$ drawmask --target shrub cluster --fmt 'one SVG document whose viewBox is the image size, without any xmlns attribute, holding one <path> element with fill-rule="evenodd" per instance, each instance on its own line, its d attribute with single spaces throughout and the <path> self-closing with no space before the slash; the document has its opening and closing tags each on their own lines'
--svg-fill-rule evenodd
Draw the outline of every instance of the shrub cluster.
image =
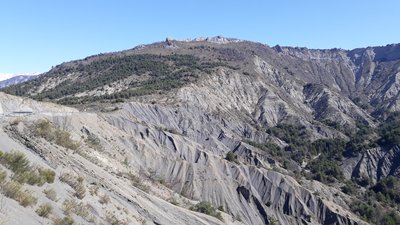
<svg viewBox="0 0 400 225">
<path fill-rule="evenodd" d="M 47 141 L 54 142 L 58 145 L 69 149 L 75 150 L 79 147 L 79 143 L 76 142 L 72 140 L 69 132 L 60 129 L 55 127 L 51 122 L 45 119 L 41 119 L 35 123 L 35 126 L 33 134 L 38 137 L 41 137 L 47 140 Z"/>
<path fill-rule="evenodd" d="M 13 172 L 13 180 L 18 182 L 22 184 L 27 183 L 31 185 L 38 185 L 40 186 L 47 182 L 48 183 L 53 183 L 55 178 L 55 172 L 50 169 L 47 169 L 31 165 L 29 161 L 23 153 L 14 151 L 4 153 L 0 151 L 0 163 Z"/>
<path fill-rule="evenodd" d="M 34 205 L 37 203 L 37 198 L 29 191 L 23 189 L 22 185 L 18 182 L 11 180 L 1 184 L 1 190 L 4 195 L 9 198 L 11 198 L 19 202 L 19 204 L 25 207 L 29 206 Z"/>
<path fill-rule="evenodd" d="M 222 220 L 222 216 L 220 212 L 219 212 L 208 202 L 203 201 L 191 207 L 190 206 L 190 210 L 206 214 L 217 218 L 221 220 Z"/>
</svg>

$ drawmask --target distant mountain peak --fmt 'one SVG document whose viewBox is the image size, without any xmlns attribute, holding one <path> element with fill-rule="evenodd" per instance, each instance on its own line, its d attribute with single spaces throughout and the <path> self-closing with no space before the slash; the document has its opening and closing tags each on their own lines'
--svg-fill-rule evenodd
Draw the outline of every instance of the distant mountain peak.
<svg viewBox="0 0 400 225">
<path fill-rule="evenodd" d="M 17 73 L 13 74 L 7 73 L 0 73 L 0 81 L 8 80 L 8 79 L 18 76 L 36 76 L 40 74 L 40 72 L 29 72 L 25 73 Z"/>
<path fill-rule="evenodd" d="M 24 73 L 22 74 L 0 74 L 1 79 L 0 80 L 0 88 L 2 88 L 17 84 L 21 83 L 34 79 L 39 76 L 40 73 Z"/>
</svg>

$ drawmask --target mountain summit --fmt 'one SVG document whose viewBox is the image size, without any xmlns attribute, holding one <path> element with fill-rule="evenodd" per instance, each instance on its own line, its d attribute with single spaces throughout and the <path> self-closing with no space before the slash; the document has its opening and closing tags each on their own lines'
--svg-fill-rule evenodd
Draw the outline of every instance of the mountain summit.
<svg viewBox="0 0 400 225">
<path fill-rule="evenodd" d="M 124 51 L 97 55 L 59 65 L 36 79 L 1 89 L 6 93 L 0 93 L 0 109 L 3 129 L 0 133 L 1 146 L 7 153 L 0 154 L 0 164 L 8 174 L 20 173 L 9 164 L 16 153 L 8 153 L 17 148 L 26 154 L 28 159 L 40 166 L 33 170 L 41 183 L 22 179 L 24 187 L 36 194 L 38 204 L 49 203 L 54 209 L 47 219 L 41 219 L 41 214 L 12 202 L 7 207 L 13 220 L 11 224 L 20 224 L 32 218 L 36 221 L 65 220 L 83 223 L 138 224 L 322 224 L 354 225 L 359 224 L 395 224 L 400 222 L 398 211 L 400 204 L 400 167 L 398 161 L 400 154 L 400 48 L 399 44 L 350 50 L 336 49 L 312 49 L 276 46 L 272 47 L 262 44 L 243 40 L 215 37 L 181 41 L 168 38 L 162 42 L 140 46 Z M 39 178 L 46 167 L 55 173 L 53 179 Z M 47 193 L 50 188 L 58 194 L 56 200 L 50 201 Z M 4 175 L 6 182 L 17 182 L 15 176 Z M 18 219 L 18 210 L 23 210 L 25 216 Z M 13 197 L 2 192 L 9 200 Z"/>
</svg>

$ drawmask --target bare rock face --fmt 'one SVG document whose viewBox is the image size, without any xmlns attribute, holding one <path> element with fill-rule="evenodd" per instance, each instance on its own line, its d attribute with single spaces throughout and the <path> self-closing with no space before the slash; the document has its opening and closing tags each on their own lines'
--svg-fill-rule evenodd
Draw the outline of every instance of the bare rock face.
<svg viewBox="0 0 400 225">
<path fill-rule="evenodd" d="M 83 177 L 88 189 L 95 184 L 101 184 L 99 192 L 110 197 L 110 203 L 105 208 L 96 201 L 96 195 L 87 195 L 81 201 L 90 203 L 99 220 L 105 220 L 106 210 L 115 207 L 123 207 L 135 217 L 125 216 L 118 217 L 121 221 L 128 220 L 133 224 L 143 221 L 156 224 L 267 224 L 274 220 L 278 220 L 280 224 L 364 224 L 355 216 L 347 211 L 345 201 L 333 197 L 330 188 L 320 183 L 312 185 L 308 188 L 302 187 L 293 177 L 268 169 L 277 164 L 264 156 L 253 147 L 234 140 L 242 125 L 231 120 L 222 121 L 219 117 L 206 114 L 204 109 L 188 107 L 184 104 L 180 108 L 139 103 L 129 103 L 121 110 L 110 113 L 100 114 L 78 112 L 62 115 L 69 120 L 68 131 L 73 139 L 95 137 L 98 142 L 81 141 L 80 152 L 75 154 L 42 138 L 37 138 L 32 132 L 32 124 L 44 117 L 56 126 L 62 116 L 58 114 L 53 114 L 53 105 L 45 112 L 40 112 L 26 116 L 16 125 L 8 125 L 10 117 L 3 121 L 4 131 L 0 137 L 5 146 L 13 146 L 29 155 L 39 154 L 41 158 L 31 157 L 43 166 L 47 164 L 61 174 L 71 170 Z M 224 209 L 223 222 L 207 215 L 195 213 L 184 208 L 191 206 L 193 201 L 205 201 Z M 19 224 L 28 218 L 22 217 L 18 220 L 18 205 L 9 205 L 10 224 Z M 142 178 L 143 186 L 132 186 L 129 180 L 128 172 Z M 238 162 L 229 162 L 223 158 L 228 151 L 234 151 L 239 155 Z M 61 193 L 65 192 L 65 184 L 57 180 L 51 186 Z M 66 193 L 52 206 L 62 208 L 61 203 L 72 196 Z M 3 105 L 7 105 L 12 97 L 4 95 L 2 99 Z M 30 100 L 28 106 L 35 108 L 42 104 Z M 169 199 L 176 199 L 179 208 L 168 203 Z M 59 107 L 56 111 L 73 111 L 75 110 Z M 63 217 L 56 209 L 54 216 Z M 37 196 L 43 195 L 39 187 Z M 317 189 L 321 196 L 313 194 Z M 36 218 L 35 214 L 31 214 L 31 218 Z M 143 192 L 146 185 L 149 189 Z M 162 180 L 162 185 L 156 180 Z M 12 150 L 6 147 L 6 151 Z M 174 197 L 178 195 L 186 197 Z"/>
<path fill-rule="evenodd" d="M 400 176 L 400 150 L 399 146 L 395 146 L 388 149 L 381 148 L 381 147 L 370 149 L 365 152 L 361 156 L 346 160 L 345 164 L 345 171 L 348 171 L 347 176 L 357 178 L 365 178 L 370 179 L 374 184 L 381 179 L 390 176 Z"/>
</svg>

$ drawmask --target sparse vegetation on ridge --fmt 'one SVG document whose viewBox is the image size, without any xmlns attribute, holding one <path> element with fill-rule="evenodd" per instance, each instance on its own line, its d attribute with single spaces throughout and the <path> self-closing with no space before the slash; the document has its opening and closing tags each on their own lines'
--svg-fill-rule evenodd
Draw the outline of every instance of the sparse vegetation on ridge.
<svg viewBox="0 0 400 225">
<path fill-rule="evenodd" d="M 168 55 L 162 55 L 142 54 L 140 55 L 126 55 L 119 57 L 104 58 L 86 63 L 82 62 L 73 67 L 67 66 L 59 66 L 48 72 L 47 76 L 53 78 L 58 77 L 60 78 L 69 74 L 79 74 L 82 80 L 78 85 L 70 80 L 65 80 L 52 89 L 46 90 L 39 94 L 31 97 L 40 100 L 56 100 L 62 104 L 69 104 L 86 103 L 95 101 L 114 100 L 122 101 L 124 99 L 135 96 L 148 95 L 160 91 L 168 91 L 182 86 L 192 80 L 196 79 L 199 73 L 208 73 L 214 68 L 221 66 L 229 66 L 223 63 L 203 61 L 191 55 L 178 54 Z M 81 97 L 73 97 L 74 94 L 90 90 L 101 89 L 107 85 L 111 87 L 112 83 L 126 79 L 131 76 L 135 76 L 140 78 L 138 81 L 130 82 L 127 89 L 114 93 L 97 96 Z M 16 95 L 28 95 L 30 89 L 36 86 L 46 78 L 41 77 L 35 80 L 29 81 L 20 87 L 12 86 L 4 89 L 5 92 Z"/>
<path fill-rule="evenodd" d="M 74 197 L 75 195 L 78 199 L 82 199 L 85 197 L 86 189 L 84 182 L 84 178 L 82 177 L 75 176 L 69 173 L 64 173 L 59 176 L 60 181 L 61 181 L 67 184 L 75 190 Z"/>
<path fill-rule="evenodd" d="M 49 121 L 46 119 L 41 119 L 36 122 L 33 130 L 33 134 L 38 137 L 41 137 L 45 139 L 50 142 L 54 142 L 58 145 L 69 149 L 75 150 L 79 147 L 79 143 L 71 139 L 71 137 L 70 133 L 66 131 L 56 127 Z"/>
</svg>

